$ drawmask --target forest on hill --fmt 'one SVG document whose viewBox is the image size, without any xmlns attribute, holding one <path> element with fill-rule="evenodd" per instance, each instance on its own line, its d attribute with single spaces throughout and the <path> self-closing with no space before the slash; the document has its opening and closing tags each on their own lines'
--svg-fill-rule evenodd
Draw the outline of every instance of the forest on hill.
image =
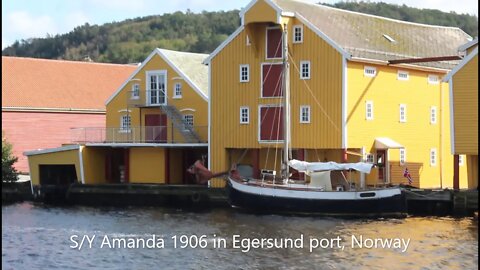
<svg viewBox="0 0 480 270">
<path fill-rule="evenodd" d="M 141 62 L 156 47 L 175 50 L 203 53 L 210 53 L 240 25 L 239 10 L 228 11 L 193 13 L 189 11 L 155 16 L 142 17 L 100 25 L 93 25 L 85 24 L 74 29 L 69 33 L 41 38 L 35 38 L 17 41 L 2 51 L 2 55 L 54 59 L 81 60 L 90 59 L 96 62 L 123 63 Z M 448 13 L 432 9 L 421 9 L 384 3 L 350 2 L 341 2 L 329 6 L 412 22 L 459 27 L 472 36 L 478 36 L 478 17 L 466 14 Z"/>
</svg>

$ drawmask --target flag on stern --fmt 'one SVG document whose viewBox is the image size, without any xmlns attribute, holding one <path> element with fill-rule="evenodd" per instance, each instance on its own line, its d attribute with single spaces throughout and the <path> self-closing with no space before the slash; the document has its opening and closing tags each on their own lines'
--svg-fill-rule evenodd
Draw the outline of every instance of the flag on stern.
<svg viewBox="0 0 480 270">
<path fill-rule="evenodd" d="M 406 169 L 405 167 L 404 176 L 404 178 L 405 176 L 408 180 L 410 186 L 413 182 L 413 181 L 410 174 L 407 167 Z"/>
</svg>

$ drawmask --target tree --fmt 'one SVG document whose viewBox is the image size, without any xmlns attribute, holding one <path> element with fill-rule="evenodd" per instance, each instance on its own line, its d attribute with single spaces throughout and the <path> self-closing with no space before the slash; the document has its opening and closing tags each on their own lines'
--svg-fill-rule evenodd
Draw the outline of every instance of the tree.
<svg viewBox="0 0 480 270">
<path fill-rule="evenodd" d="M 13 167 L 13 165 L 18 159 L 17 157 L 13 156 L 12 151 L 12 145 L 8 142 L 4 136 L 3 131 L 2 133 L 2 182 L 13 182 L 18 180 L 18 174 L 17 170 Z"/>
</svg>

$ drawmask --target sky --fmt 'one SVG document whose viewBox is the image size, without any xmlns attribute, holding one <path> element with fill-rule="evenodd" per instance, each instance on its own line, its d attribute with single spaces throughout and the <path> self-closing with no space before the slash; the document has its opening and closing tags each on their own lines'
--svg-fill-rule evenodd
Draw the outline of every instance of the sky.
<svg viewBox="0 0 480 270">
<path fill-rule="evenodd" d="M 38 37 L 42 38 L 51 35 L 62 34 L 72 31 L 75 27 L 88 23 L 92 25 L 124 20 L 151 15 L 159 15 L 172 12 L 189 10 L 193 12 L 241 9 L 251 1 L 249 0 L 131 0 L 2 0 L 2 49 L 18 40 Z M 478 16 L 478 0 L 381 0 L 384 2 L 421 8 L 437 9 L 447 12 L 465 13 Z M 302 0 L 313 3 L 334 3 L 338 0 Z"/>
</svg>

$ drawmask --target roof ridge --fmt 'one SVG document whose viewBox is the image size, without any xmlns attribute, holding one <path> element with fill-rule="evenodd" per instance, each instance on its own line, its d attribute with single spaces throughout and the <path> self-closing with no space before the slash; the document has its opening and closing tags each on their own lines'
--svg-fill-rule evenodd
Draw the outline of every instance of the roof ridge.
<svg viewBox="0 0 480 270">
<path fill-rule="evenodd" d="M 399 23 L 408 24 L 419 26 L 437 28 L 457 29 L 463 31 L 461 28 L 457 27 L 450 26 L 432 25 L 428 24 L 420 23 L 405 21 L 397 19 L 390 18 L 377 15 L 374 15 L 360 12 L 347 10 L 329 6 L 321 4 L 317 4 L 303 1 L 299 0 L 290 0 L 288 1 L 300 3 L 307 5 L 318 7 L 324 7 L 322 8 L 332 9 L 343 12 L 355 14 L 364 16 L 377 18 L 391 21 Z M 275 2 L 277 1 L 275 0 L 269 0 Z"/>
<path fill-rule="evenodd" d="M 94 62 L 78 61 L 72 60 L 54 59 L 38 58 L 30 57 L 10 56 L 2 56 L 2 58 L 18 59 L 27 60 L 42 61 L 55 62 L 81 64 L 89 64 L 104 65 L 119 66 L 123 66 L 128 67 L 135 66 L 138 64 L 124 64 L 112 63 Z"/>
<path fill-rule="evenodd" d="M 158 50 L 163 51 L 178 53 L 190 54 L 193 55 L 203 56 L 207 56 L 210 54 L 201 53 L 189 52 L 173 50 L 160 48 L 157 47 Z"/>
</svg>

